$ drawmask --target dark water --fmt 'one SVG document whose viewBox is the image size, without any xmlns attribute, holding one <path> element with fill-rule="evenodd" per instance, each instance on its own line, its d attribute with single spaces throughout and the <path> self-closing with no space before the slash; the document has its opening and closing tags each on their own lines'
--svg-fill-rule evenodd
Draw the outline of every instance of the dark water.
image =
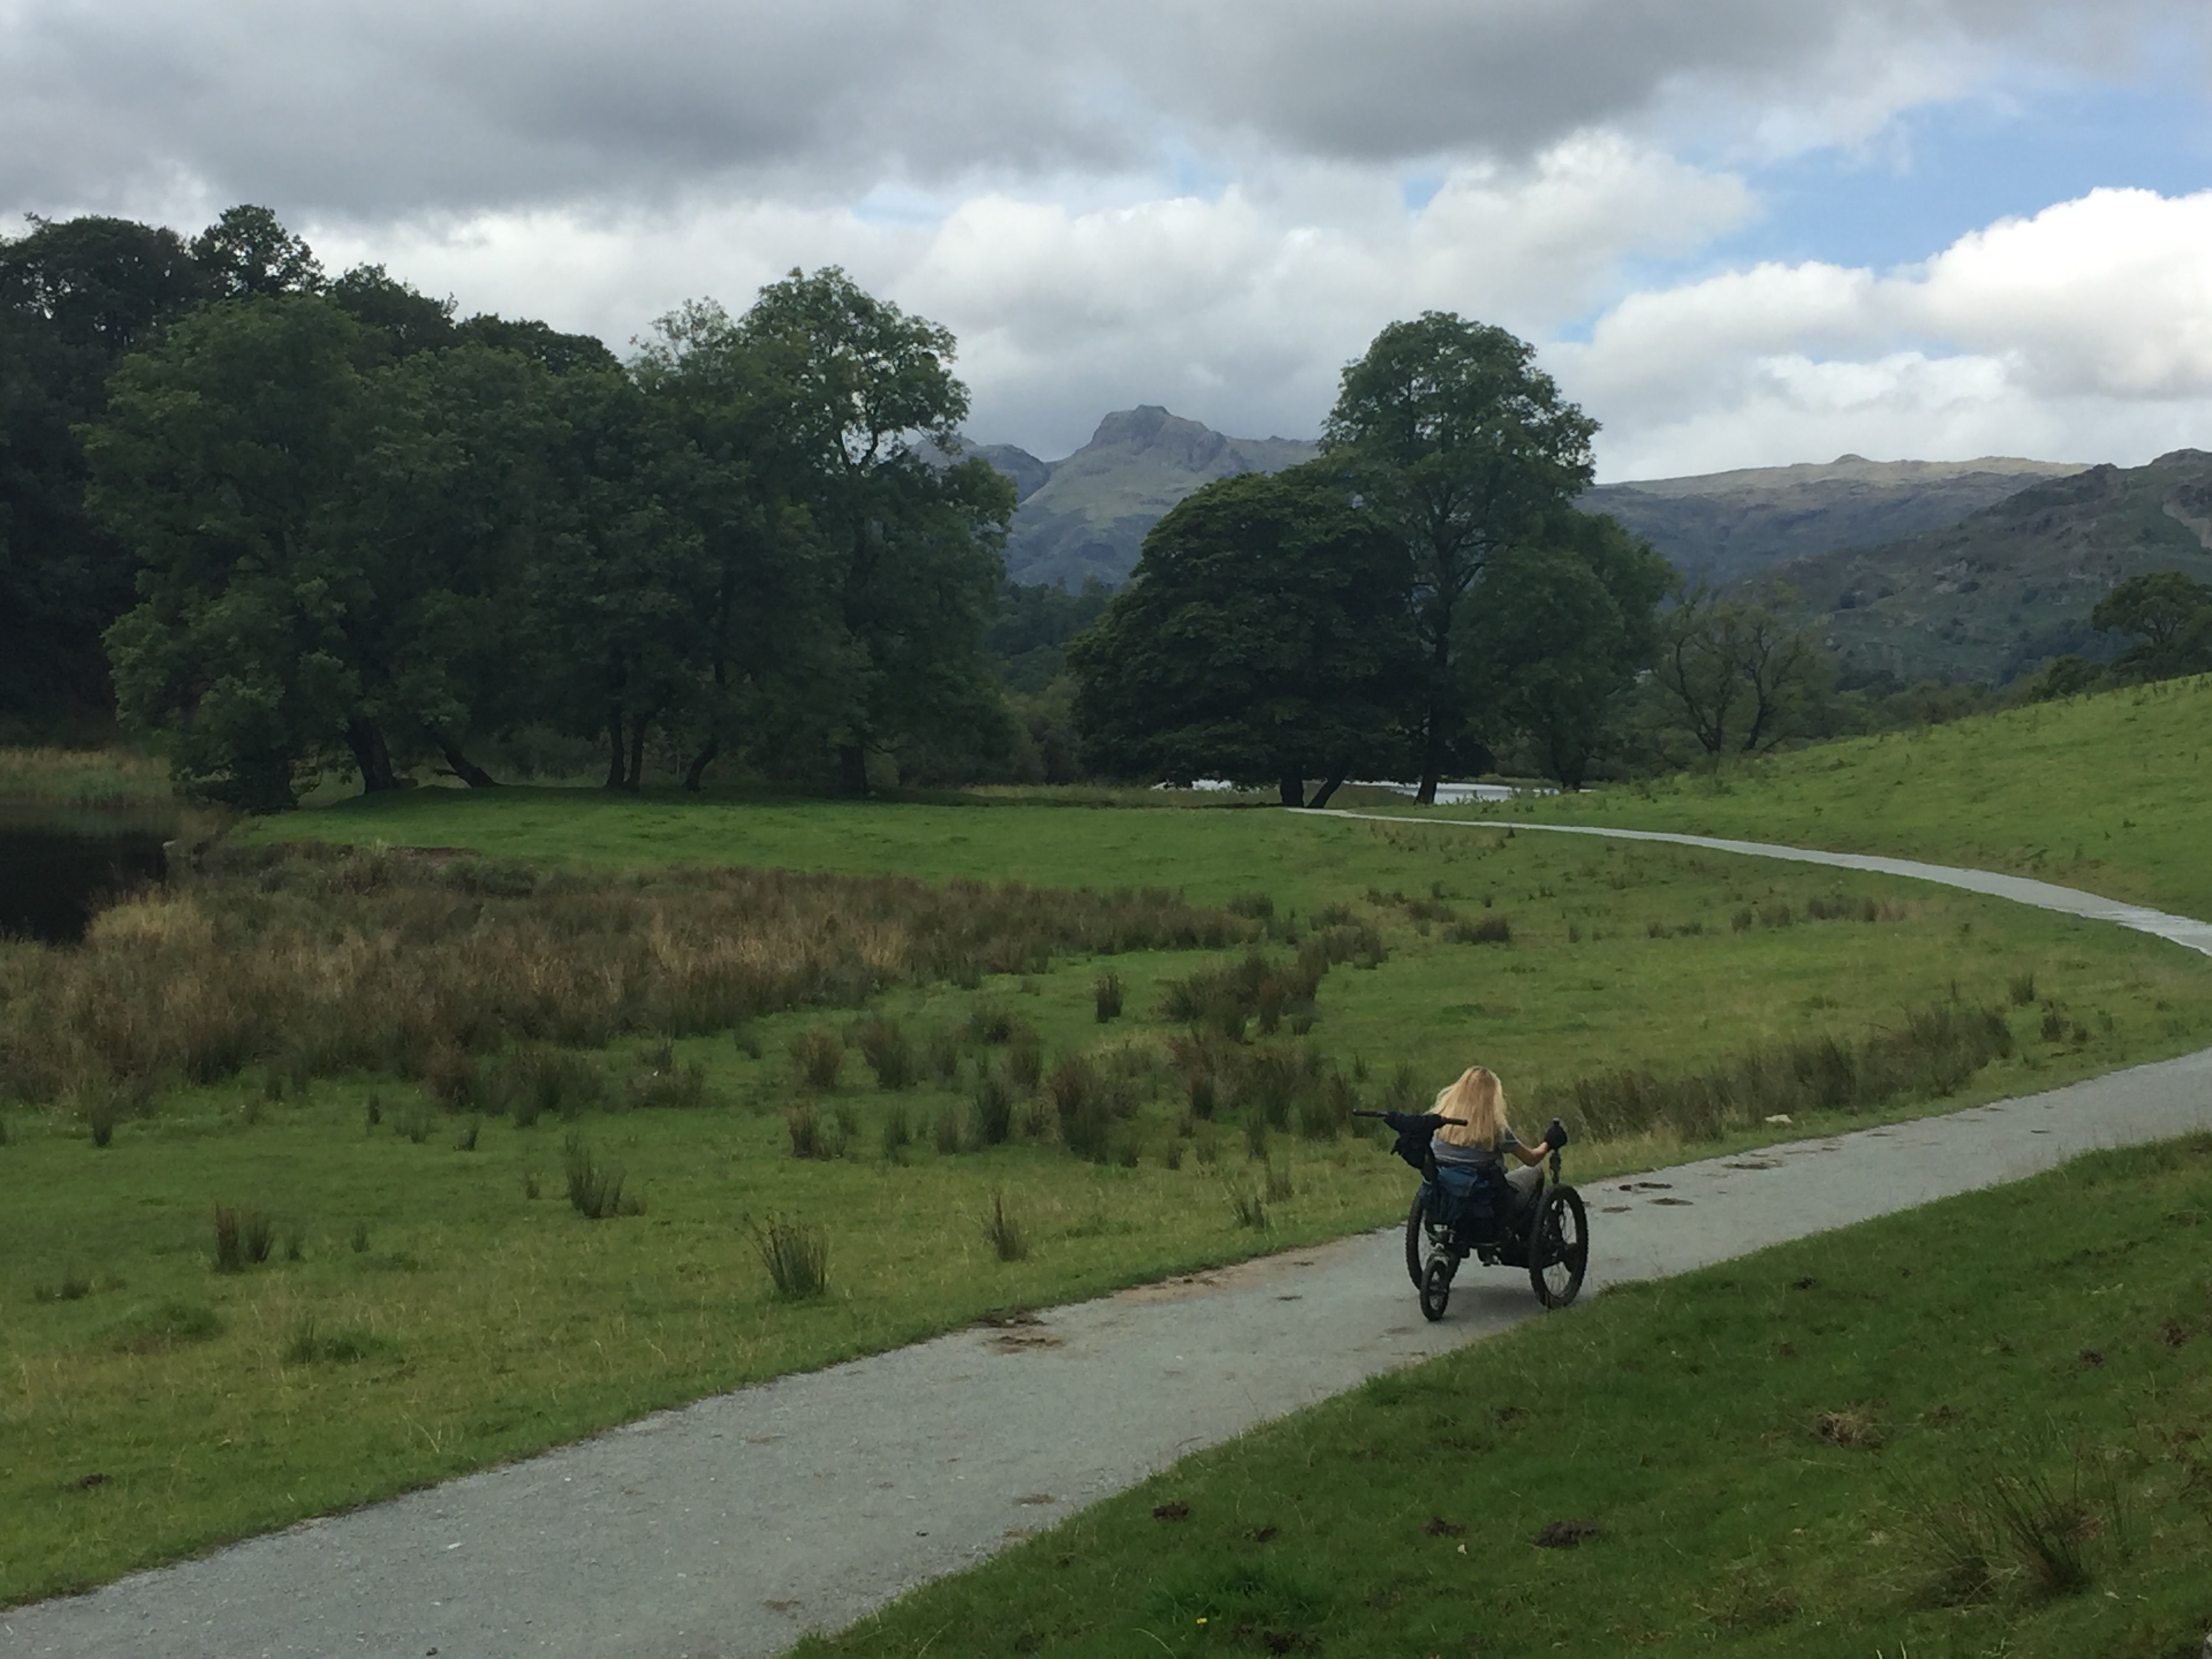
<svg viewBox="0 0 2212 1659">
<path fill-rule="evenodd" d="M 161 878 L 164 866 L 162 842 L 178 834 L 177 822 L 166 815 L 141 812 L 49 811 L 0 808 L 0 933 L 66 945 L 81 939 L 91 915 L 111 896 Z"/>
</svg>

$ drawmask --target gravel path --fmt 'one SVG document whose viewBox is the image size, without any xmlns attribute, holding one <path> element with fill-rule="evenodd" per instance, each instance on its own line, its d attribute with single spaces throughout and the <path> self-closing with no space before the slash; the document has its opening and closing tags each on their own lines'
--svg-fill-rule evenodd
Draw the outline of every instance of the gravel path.
<svg viewBox="0 0 2212 1659">
<path fill-rule="evenodd" d="M 957 1569 L 1188 1454 L 1399 1365 L 1453 1348 L 1536 1314 L 1525 1274 L 1472 1268 L 1439 1325 L 1419 1318 L 1395 1229 L 1044 1313 L 1030 1323 L 966 1330 L 906 1349 L 714 1398 L 538 1458 L 131 1577 L 97 1592 L 0 1613 L 0 1656 L 172 1659 L 335 1655 L 729 1659 L 778 1653 L 806 1628 L 842 1626 L 915 1583 Z M 2212 1050 L 2016 1101 L 1584 1187 L 1594 1217 L 1591 1285 L 1668 1274 L 2046 1169 L 2087 1151 L 2212 1127 Z M 2046 907 L 2117 921 L 2212 951 L 2212 927 L 2167 916 L 2148 927 L 2102 900 L 2008 878 L 1676 836 L 1638 836 L 1888 871 L 2022 898 L 2015 885 L 2065 897 Z"/>
</svg>

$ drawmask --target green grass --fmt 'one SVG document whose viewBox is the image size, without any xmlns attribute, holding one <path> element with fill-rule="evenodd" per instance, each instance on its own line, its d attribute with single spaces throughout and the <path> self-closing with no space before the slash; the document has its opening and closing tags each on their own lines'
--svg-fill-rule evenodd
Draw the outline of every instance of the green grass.
<svg viewBox="0 0 2212 1659">
<path fill-rule="evenodd" d="M 963 1656 L 1323 1653 L 1333 1656 L 1739 1655 L 2194 1658 L 2212 1620 L 2212 1450 L 2201 1435 L 2212 1403 L 2205 1231 L 2212 1225 L 2212 1136 L 2089 1158 L 2057 1173 L 1785 1247 L 1669 1281 L 1632 1286 L 1362 1389 L 1188 1460 L 967 1573 L 923 1588 L 842 1634 L 804 1641 L 793 1657 Z M 1562 1522 L 1595 1528 L 1572 1548 L 1534 1547 Z"/>
<path fill-rule="evenodd" d="M 13 805 L 33 805 L 46 808 L 106 808 L 146 805 L 176 806 L 166 763 L 157 758 L 125 749 L 78 750 L 53 747 L 0 747 L 0 802 Z"/>
<path fill-rule="evenodd" d="M 1856 852 L 1885 854 L 2027 875 L 2207 920 L 2212 914 L 2212 678 L 2202 677 L 2038 705 L 1926 729 L 1829 744 L 1730 769 L 1718 778 L 1688 775 L 1649 786 L 1613 786 L 1575 797 L 1515 803 L 1485 816 L 1658 829 Z M 1442 816 L 1472 817 L 1469 809 L 1437 810 Z"/>
<path fill-rule="evenodd" d="M 1267 1231 L 1239 1224 L 1231 1188 L 1260 1182 L 1240 1120 L 1187 1124 L 1160 1008 L 1167 982 L 1232 955 L 1152 951 L 1057 961 L 1042 974 L 895 988 L 873 1005 L 908 1033 L 927 1073 L 931 1036 L 995 1001 L 1036 1028 L 1047 1062 L 1083 1053 L 1131 1077 L 1138 1103 L 1103 1165 L 1072 1158 L 1050 1127 L 988 1151 L 935 1151 L 942 1116 L 973 1109 L 974 1053 L 957 1086 L 879 1091 L 856 1051 L 815 1110 L 847 1155 L 797 1160 L 783 1113 L 800 1102 L 787 1046 L 816 1022 L 846 1032 L 848 1011 L 807 1009 L 674 1042 L 665 1069 L 643 1038 L 583 1060 L 607 1070 L 617 1101 L 643 1070 L 699 1071 L 699 1105 L 551 1115 L 532 1128 L 441 1113 L 415 1085 L 354 1075 L 298 1086 L 279 1070 L 162 1096 L 95 1148 L 76 1102 L 6 1113 L 0 1181 L 0 1604 L 28 1599 L 544 1448 L 706 1393 L 900 1344 L 1000 1309 L 1049 1304 L 1379 1224 L 1403 1207 L 1406 1173 L 1371 1141 L 1271 1133 L 1269 1156 L 1293 1194 L 1267 1201 Z M 1181 888 L 1201 903 L 1267 892 L 1278 929 L 1307 930 L 1322 908 L 1381 934 L 1389 958 L 1370 969 L 1340 963 L 1322 981 L 1313 1033 L 1255 1046 L 1328 1054 L 1373 1102 L 1402 1068 L 1419 1097 L 1478 1058 L 1498 1067 L 1517 1098 L 1632 1065 L 1673 1076 L 1799 1036 L 1856 1036 L 1934 1000 L 2004 1007 L 2016 1047 L 1943 1101 L 1902 1096 L 1850 1121 L 1870 1121 L 2011 1094 L 2203 1046 L 2212 1031 L 2212 963 L 2131 934 L 1912 884 L 1696 853 L 1258 812 L 610 800 L 592 793 L 514 790 L 484 798 L 435 792 L 285 821 L 282 832 L 474 848 L 502 857 L 644 868 L 673 860 Z M 829 1246 L 827 1294 L 778 1299 L 756 1241 L 772 1217 L 820 1230 Z M 576 1132 L 643 1212 L 586 1221 L 564 1195 L 564 1139 Z M 266 1264 L 217 1274 L 210 1218 L 216 1203 L 269 1213 L 279 1240 Z M 1578 1176 L 1668 1161 L 1684 1144 L 1666 1128 L 1643 1139 L 1577 1149 Z M 1844 1122 L 1816 1117 L 1692 1144 L 1697 1153 Z M 1026 1253 L 1005 1261 L 988 1230 L 997 1203 L 1018 1218 Z M 1102 1026 L 1093 985 L 1109 969 L 1123 981 L 1126 1012 Z M 1454 944 L 1455 925 L 1510 919 L 1510 944 Z M 2056 1041 L 2039 1034 L 2046 1002 L 2064 1011 Z M 1880 920 L 1804 920 L 1816 904 Z M 2027 975 L 2035 1000 L 2014 1006 L 2007 988 Z"/>
</svg>

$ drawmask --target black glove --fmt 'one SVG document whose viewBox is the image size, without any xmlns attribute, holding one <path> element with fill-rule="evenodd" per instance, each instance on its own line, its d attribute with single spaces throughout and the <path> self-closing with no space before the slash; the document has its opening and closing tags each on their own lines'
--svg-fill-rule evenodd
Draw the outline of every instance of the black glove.
<svg viewBox="0 0 2212 1659">
<path fill-rule="evenodd" d="M 1544 1139 L 1551 1150 L 1557 1151 L 1567 1145 L 1569 1140 L 1568 1132 L 1561 1121 L 1555 1117 L 1547 1129 Z"/>
</svg>

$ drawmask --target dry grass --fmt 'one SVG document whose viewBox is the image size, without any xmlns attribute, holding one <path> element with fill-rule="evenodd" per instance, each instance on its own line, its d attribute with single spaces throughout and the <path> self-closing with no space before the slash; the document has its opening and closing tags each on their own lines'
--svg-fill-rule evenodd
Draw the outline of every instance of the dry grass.
<svg viewBox="0 0 2212 1659">
<path fill-rule="evenodd" d="M 125 750 L 86 750 L 35 746 L 0 748 L 0 799 L 37 803 L 50 806 L 109 807 L 174 801 L 167 768 L 159 759 Z"/>
<path fill-rule="evenodd" d="M 96 916 L 81 948 L 11 947 L 0 954 L 0 1093 L 42 1103 L 82 1090 L 217 1081 L 259 1063 L 300 1082 L 360 1068 L 422 1079 L 455 1109 L 481 1091 L 472 1057 L 520 1042 L 594 1048 L 627 1034 L 697 1035 L 804 1006 L 855 1006 L 891 986 L 1036 969 L 1060 954 L 1223 946 L 1244 936 L 1244 925 L 1160 893 L 1060 893 L 1006 885 L 737 870 L 676 870 L 643 877 L 550 875 L 488 860 L 306 848 L 235 855 L 169 888 L 130 897 Z"/>
</svg>

